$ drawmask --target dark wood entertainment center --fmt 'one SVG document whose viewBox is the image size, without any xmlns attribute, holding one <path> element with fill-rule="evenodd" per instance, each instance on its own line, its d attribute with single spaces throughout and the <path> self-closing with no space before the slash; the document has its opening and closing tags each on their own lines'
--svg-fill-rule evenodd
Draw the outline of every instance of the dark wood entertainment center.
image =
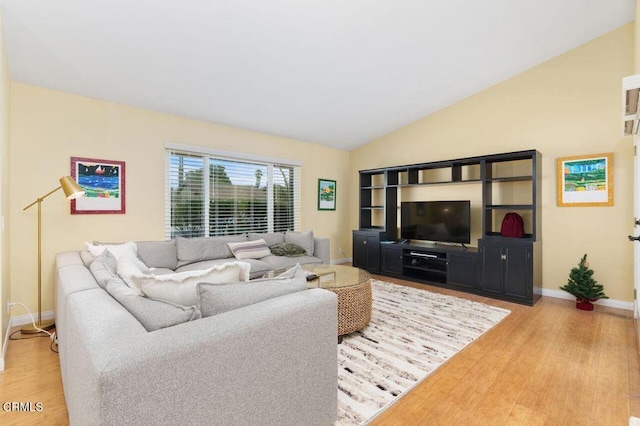
<svg viewBox="0 0 640 426">
<path fill-rule="evenodd" d="M 541 228 L 540 204 L 541 154 L 535 150 L 515 152 L 359 171 L 360 190 L 359 229 L 353 231 L 353 265 L 377 274 L 399 277 L 410 280 L 529 305 L 533 305 L 540 296 L 542 273 L 541 241 L 538 236 Z M 398 239 L 399 202 L 404 188 L 454 184 L 471 184 L 469 191 L 481 191 L 482 230 L 477 247 L 413 241 L 404 242 Z M 525 235 L 521 238 L 503 238 L 500 233 L 501 220 L 507 212 L 518 212 L 525 220 Z"/>
</svg>

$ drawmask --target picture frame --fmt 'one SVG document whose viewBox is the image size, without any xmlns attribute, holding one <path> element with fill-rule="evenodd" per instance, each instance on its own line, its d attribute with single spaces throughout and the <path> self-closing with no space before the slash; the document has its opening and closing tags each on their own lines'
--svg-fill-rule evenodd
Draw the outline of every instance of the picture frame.
<svg viewBox="0 0 640 426">
<path fill-rule="evenodd" d="M 599 154 L 587 155 L 557 158 L 557 205 L 563 207 L 604 206 L 613 206 L 614 202 L 613 161 L 613 153 L 603 153 Z"/>
<path fill-rule="evenodd" d="M 320 178 L 318 181 L 318 210 L 336 210 L 336 188 L 337 184 L 335 180 L 325 179 Z"/>
<path fill-rule="evenodd" d="M 71 200 L 71 214 L 124 214 L 126 210 L 126 175 L 125 162 L 79 157 L 71 157 L 71 175 L 85 191 L 85 196 Z"/>
</svg>

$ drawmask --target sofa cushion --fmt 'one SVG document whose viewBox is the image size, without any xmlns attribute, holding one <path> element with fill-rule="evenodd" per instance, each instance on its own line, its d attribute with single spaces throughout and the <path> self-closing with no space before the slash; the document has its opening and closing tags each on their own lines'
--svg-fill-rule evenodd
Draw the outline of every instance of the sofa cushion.
<svg viewBox="0 0 640 426">
<path fill-rule="evenodd" d="M 201 282 L 214 283 L 226 283 L 242 281 L 248 281 L 250 276 L 250 265 L 243 262 L 229 262 L 221 265 L 217 265 L 205 270 L 181 272 L 163 275 L 142 275 L 144 274 L 132 275 L 130 278 L 136 286 L 140 288 L 143 294 L 151 298 L 168 301 L 179 305 L 188 306 L 197 304 L 197 298 L 196 285 Z"/>
<path fill-rule="evenodd" d="M 211 237 L 188 238 L 180 237 L 175 238 L 177 249 L 177 267 L 196 262 L 207 260 L 221 259 L 228 258 L 233 258 L 233 254 L 229 248 L 228 243 L 247 241 L 246 235 L 242 235 Z"/>
<path fill-rule="evenodd" d="M 100 287 L 104 289 L 108 281 L 117 276 L 117 272 L 118 262 L 111 252 L 106 250 L 101 254 L 93 259 L 89 267 L 90 270 Z"/>
<path fill-rule="evenodd" d="M 165 268 L 152 268 L 154 269 L 150 270 L 150 274 L 157 275 L 161 275 L 172 274 L 176 272 L 176 271 L 171 269 Z"/>
<path fill-rule="evenodd" d="M 273 270 L 272 266 L 264 262 L 260 259 L 243 259 L 242 262 L 250 264 L 250 279 L 261 277 L 268 272 Z M 194 271 L 211 268 L 216 265 L 221 265 L 229 262 L 233 260 L 233 258 L 229 259 L 221 259 L 204 261 L 186 265 L 178 268 L 176 272 Z M 288 267 L 292 266 L 291 260 L 287 265 Z M 156 271 L 151 272 L 156 274 Z"/>
<path fill-rule="evenodd" d="M 201 318 L 200 310 L 195 306 L 183 306 L 159 300 L 149 298 L 138 295 L 135 291 L 128 287 L 124 281 L 117 276 L 107 282 L 106 287 L 107 292 L 113 297 L 142 324 L 147 331 L 153 331 Z"/>
<path fill-rule="evenodd" d="M 177 268 L 177 249 L 175 240 L 170 240 L 168 241 L 149 241 L 137 242 L 137 248 L 138 256 L 148 267 L 164 268 L 174 270 Z"/>
<path fill-rule="evenodd" d="M 197 284 L 198 301 L 201 314 L 205 317 L 219 314 L 263 301 L 269 299 L 304 290 L 306 289 L 306 275 L 301 266 L 297 265 L 276 278 L 260 279 L 244 282 L 238 282 L 230 284 L 201 283 Z"/>
<path fill-rule="evenodd" d="M 279 243 L 269 247 L 271 254 L 278 256 L 294 257 L 306 255 L 306 250 L 298 245 L 291 243 Z"/>
<path fill-rule="evenodd" d="M 280 270 L 291 267 L 292 263 L 298 263 L 302 265 L 311 264 L 321 264 L 323 263 L 322 259 L 315 257 L 306 255 L 292 258 L 283 256 L 270 255 L 260 259 L 260 261 L 270 265 L 271 268 L 275 270 Z"/>
<path fill-rule="evenodd" d="M 270 233 L 248 233 L 248 240 L 253 241 L 261 239 L 265 241 L 269 247 L 270 246 L 284 242 L 284 232 L 274 232 Z"/>
<path fill-rule="evenodd" d="M 263 238 L 258 240 L 233 243 L 227 243 L 234 257 L 239 260 L 248 259 L 258 259 L 271 254 L 269 247 Z"/>
<path fill-rule="evenodd" d="M 284 242 L 289 243 L 295 244 L 303 248 L 308 256 L 313 256 L 314 252 L 314 236 L 313 231 L 303 232 L 287 231 L 284 236 L 285 240 Z"/>
</svg>

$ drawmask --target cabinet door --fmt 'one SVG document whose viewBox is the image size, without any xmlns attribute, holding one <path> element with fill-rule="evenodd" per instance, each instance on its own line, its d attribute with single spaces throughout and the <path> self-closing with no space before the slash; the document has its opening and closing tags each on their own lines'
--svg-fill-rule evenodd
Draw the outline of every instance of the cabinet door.
<svg viewBox="0 0 640 426">
<path fill-rule="evenodd" d="M 366 264 L 365 269 L 374 272 L 378 272 L 380 269 L 380 252 L 379 235 L 368 235 L 365 240 Z"/>
<path fill-rule="evenodd" d="M 482 272 L 481 287 L 484 291 L 498 294 L 502 294 L 503 272 L 503 262 L 504 264 L 502 248 L 501 245 L 481 244 Z"/>
<path fill-rule="evenodd" d="M 462 287 L 469 289 L 475 287 L 476 267 L 476 255 L 453 253 L 449 253 L 447 256 L 448 263 L 447 272 L 447 284 Z"/>
<path fill-rule="evenodd" d="M 366 268 L 366 241 L 367 235 L 360 233 L 353 233 L 353 266 L 360 268 Z"/>
<path fill-rule="evenodd" d="M 377 233 L 358 231 L 353 231 L 353 266 L 371 271 L 372 272 L 379 272 L 380 268 L 380 253 L 379 234 Z"/>
<path fill-rule="evenodd" d="M 532 250 L 530 245 L 521 245 L 508 245 L 504 247 L 504 253 L 506 257 L 505 261 L 504 280 L 504 291 L 507 296 L 522 298 L 526 298 L 531 297 L 532 283 L 531 285 L 532 273 L 532 265 L 531 260 Z"/>
<path fill-rule="evenodd" d="M 402 275 L 402 249 L 395 247 L 389 247 L 382 246 L 382 268 L 383 272 L 394 274 Z"/>
</svg>

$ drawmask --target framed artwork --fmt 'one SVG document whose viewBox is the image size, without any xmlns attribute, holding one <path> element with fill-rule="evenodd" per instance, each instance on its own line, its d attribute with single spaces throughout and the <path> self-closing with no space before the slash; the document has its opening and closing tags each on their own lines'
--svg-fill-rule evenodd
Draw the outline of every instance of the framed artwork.
<svg viewBox="0 0 640 426">
<path fill-rule="evenodd" d="M 566 207 L 575 206 L 613 206 L 613 153 L 604 153 L 592 155 L 558 158 L 557 163 L 557 205 Z"/>
<path fill-rule="evenodd" d="M 318 179 L 318 210 L 336 210 L 336 181 L 327 179 Z"/>
<path fill-rule="evenodd" d="M 71 200 L 71 214 L 125 214 L 125 184 L 126 180 L 125 169 L 125 162 L 87 158 L 71 157 L 71 175 L 85 191 L 86 196 Z"/>
</svg>

